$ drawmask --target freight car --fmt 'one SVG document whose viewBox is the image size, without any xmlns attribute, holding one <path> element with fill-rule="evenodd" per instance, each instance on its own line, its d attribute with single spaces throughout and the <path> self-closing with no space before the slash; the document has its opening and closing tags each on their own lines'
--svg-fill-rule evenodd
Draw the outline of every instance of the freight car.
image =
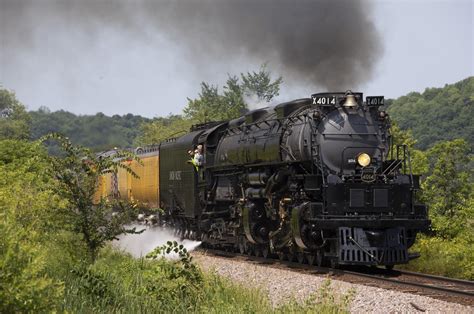
<svg viewBox="0 0 474 314">
<path fill-rule="evenodd" d="M 417 202 L 416 194 L 420 187 L 419 176 L 412 174 L 409 153 L 405 145 L 393 145 L 390 130 L 390 120 L 386 112 L 379 108 L 385 103 L 382 96 L 366 97 L 364 102 L 363 93 L 319 93 L 312 96 L 249 112 L 235 120 L 194 125 L 189 133 L 137 151 L 145 165 L 131 164 L 141 179 L 135 179 L 125 172 L 103 178 L 101 195 L 135 199 L 149 207 L 160 207 L 162 212 L 157 219 L 158 223 L 175 228 L 182 237 L 202 240 L 205 245 L 250 254 L 266 256 L 273 254 L 279 257 L 317 265 L 330 264 L 333 268 L 342 265 L 384 265 L 388 268 L 407 262 L 416 255 L 407 253 L 415 240 L 417 233 L 428 228 L 427 207 Z M 188 151 L 194 149 L 202 146 L 203 165 L 192 165 Z"/>
</svg>

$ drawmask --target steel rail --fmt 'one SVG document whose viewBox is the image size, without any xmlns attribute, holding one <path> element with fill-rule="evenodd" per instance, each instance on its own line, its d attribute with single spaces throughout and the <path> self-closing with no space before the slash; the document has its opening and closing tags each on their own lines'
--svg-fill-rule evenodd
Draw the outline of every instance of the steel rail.
<svg viewBox="0 0 474 314">
<path fill-rule="evenodd" d="M 454 289 L 441 286 L 421 283 L 410 281 L 400 280 L 393 278 L 389 278 L 378 275 L 368 274 L 360 272 L 355 272 L 351 271 L 343 270 L 344 273 L 368 278 L 378 280 L 394 283 L 407 286 L 413 286 L 426 289 L 439 291 L 465 296 L 474 297 L 474 283 L 470 282 L 473 286 L 473 290 L 465 291 L 467 290 Z M 451 278 L 441 277 L 437 276 L 437 280 L 444 280 L 447 282 L 454 283 L 457 281 L 452 281 Z M 427 278 L 431 279 L 431 276 L 417 276 L 420 277 Z"/>
<path fill-rule="evenodd" d="M 467 280 L 455 278 L 446 277 L 435 275 L 422 273 L 409 271 L 397 269 L 396 272 L 403 274 L 409 275 L 423 277 L 421 278 L 426 278 L 442 280 L 449 282 L 457 283 L 461 284 L 465 284 L 471 286 L 474 290 L 474 281 Z"/>
</svg>

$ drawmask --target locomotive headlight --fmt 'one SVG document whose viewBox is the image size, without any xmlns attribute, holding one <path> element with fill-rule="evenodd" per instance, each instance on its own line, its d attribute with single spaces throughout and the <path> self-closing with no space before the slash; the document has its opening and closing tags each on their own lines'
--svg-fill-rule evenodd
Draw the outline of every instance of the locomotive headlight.
<svg viewBox="0 0 474 314">
<path fill-rule="evenodd" d="M 358 155 L 357 160 L 358 164 L 363 167 L 365 167 L 369 165 L 371 161 L 371 157 L 366 153 L 362 153 Z"/>
</svg>

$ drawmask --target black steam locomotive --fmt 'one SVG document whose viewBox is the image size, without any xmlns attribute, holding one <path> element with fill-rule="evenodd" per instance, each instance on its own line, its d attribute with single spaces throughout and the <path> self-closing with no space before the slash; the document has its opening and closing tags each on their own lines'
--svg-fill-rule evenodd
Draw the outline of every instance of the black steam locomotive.
<svg viewBox="0 0 474 314">
<path fill-rule="evenodd" d="M 363 98 L 363 93 L 321 93 L 268 108 L 254 110 L 235 120 L 197 125 L 186 135 L 166 141 L 159 146 L 159 200 L 164 212 L 159 218 L 160 223 L 170 224 L 179 231 L 183 237 L 202 240 L 206 245 L 262 256 L 274 254 L 280 257 L 318 265 L 384 265 L 388 268 L 407 262 L 416 256 L 408 253 L 419 231 L 427 229 L 429 225 L 426 206 L 417 203 L 415 195 L 419 187 L 419 176 L 412 174 L 409 153 L 404 145 L 392 145 L 389 116 L 380 109 L 385 99 L 379 96 Z M 187 151 L 202 145 L 203 163 L 199 166 L 190 165 Z"/>
</svg>

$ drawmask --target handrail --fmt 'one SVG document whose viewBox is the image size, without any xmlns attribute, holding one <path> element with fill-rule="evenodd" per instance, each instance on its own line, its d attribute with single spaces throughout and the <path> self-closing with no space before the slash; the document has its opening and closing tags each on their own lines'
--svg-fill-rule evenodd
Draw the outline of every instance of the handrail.
<svg viewBox="0 0 474 314">
<path fill-rule="evenodd" d="M 386 168 L 382 174 L 383 175 L 388 175 L 392 173 L 402 162 L 401 160 L 397 159 L 396 159 Z M 392 168 L 394 169 L 391 169 Z M 386 173 L 387 172 L 389 173 Z"/>
<path fill-rule="evenodd" d="M 397 169 L 400 164 L 402 164 L 402 171 L 405 172 L 409 171 L 410 181 L 412 188 L 414 187 L 414 183 L 411 162 L 411 158 L 406 144 L 398 144 L 394 147 L 396 148 L 392 147 L 390 155 L 393 160 L 393 154 L 395 150 L 395 159 L 384 171 L 381 175 L 389 175 L 396 169 Z M 403 156 L 401 157 L 401 153 Z"/>
<path fill-rule="evenodd" d="M 321 149 L 319 145 L 318 146 L 318 153 L 320 165 L 320 169 L 321 171 L 323 184 L 325 187 L 326 183 L 326 180 L 324 170 L 323 166 L 324 167 L 323 163 L 320 149 Z"/>
<path fill-rule="evenodd" d="M 313 118 L 309 118 L 308 116 L 308 119 L 312 120 L 309 124 L 311 132 L 310 136 L 310 142 L 311 148 L 310 146 L 311 158 L 311 165 L 312 169 L 315 162 L 316 156 L 314 156 L 315 150 L 316 149 L 318 159 L 316 160 L 320 163 L 316 165 L 320 169 L 323 185 L 323 186 L 326 185 L 326 179 L 324 171 L 324 165 L 323 163 L 320 149 L 321 149 L 320 145 L 316 143 L 317 131 L 312 123 L 316 120 Z M 313 144 L 317 144 L 316 145 L 316 147 L 313 147 Z M 312 172 L 314 174 L 313 169 Z"/>
<path fill-rule="evenodd" d="M 356 135 L 354 136 L 361 135 L 367 135 L 376 136 L 379 134 L 375 133 L 321 133 L 321 135 L 326 136 L 351 136 Z"/>
</svg>

